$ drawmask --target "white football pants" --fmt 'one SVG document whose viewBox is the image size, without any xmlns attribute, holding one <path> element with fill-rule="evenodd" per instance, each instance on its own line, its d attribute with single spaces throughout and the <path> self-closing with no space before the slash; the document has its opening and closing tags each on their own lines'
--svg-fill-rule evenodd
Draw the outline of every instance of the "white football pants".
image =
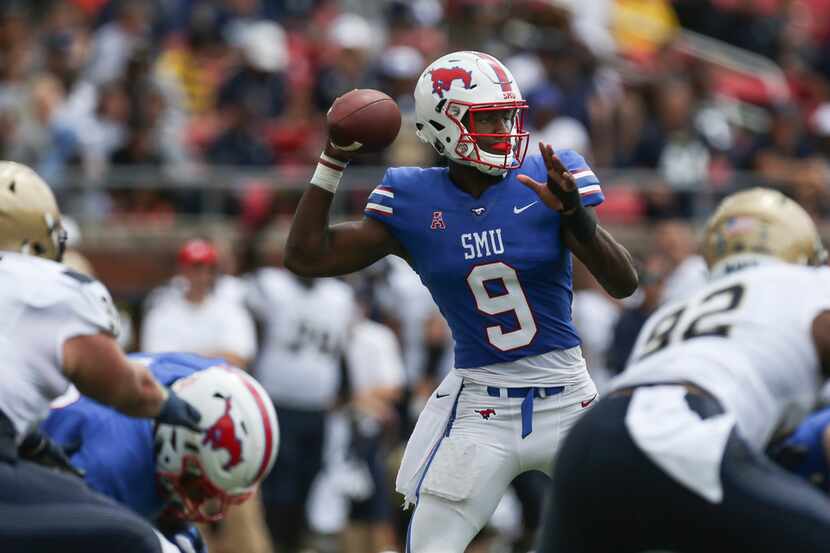
<svg viewBox="0 0 830 553">
<path fill-rule="evenodd" d="M 490 396 L 487 386 L 465 380 L 457 399 L 449 430 L 437 445 L 418 488 L 417 500 L 407 537 L 407 553 L 463 553 L 470 542 L 487 523 L 512 480 L 521 473 L 532 470 L 539 470 L 550 476 L 554 457 L 568 431 L 585 411 L 593 405 L 597 392 L 594 384 L 586 374 L 586 381 L 574 386 L 566 386 L 562 392 L 551 396 L 533 398 L 532 432 L 522 439 L 523 423 L 521 409 L 522 397 L 506 397 L 506 390 L 501 388 L 499 397 Z"/>
</svg>

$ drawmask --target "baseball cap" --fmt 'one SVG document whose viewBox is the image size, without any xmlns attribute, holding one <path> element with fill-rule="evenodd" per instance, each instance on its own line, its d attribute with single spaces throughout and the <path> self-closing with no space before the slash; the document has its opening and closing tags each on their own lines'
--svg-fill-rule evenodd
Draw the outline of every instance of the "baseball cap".
<svg viewBox="0 0 830 553">
<path fill-rule="evenodd" d="M 199 239 L 194 239 L 186 242 L 179 251 L 178 256 L 178 262 L 182 265 L 193 265 L 197 264 L 216 265 L 218 262 L 218 256 L 217 251 L 211 243 L 205 240 Z"/>
</svg>

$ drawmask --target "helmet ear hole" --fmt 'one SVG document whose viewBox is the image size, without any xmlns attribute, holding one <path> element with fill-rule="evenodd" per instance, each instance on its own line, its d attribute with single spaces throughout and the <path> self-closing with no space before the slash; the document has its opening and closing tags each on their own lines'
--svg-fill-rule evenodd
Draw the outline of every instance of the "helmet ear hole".
<svg viewBox="0 0 830 553">
<path fill-rule="evenodd" d="M 430 119 L 429 122 L 433 128 L 434 128 L 439 132 L 444 130 L 445 126 L 442 124 L 434 120 Z"/>
</svg>

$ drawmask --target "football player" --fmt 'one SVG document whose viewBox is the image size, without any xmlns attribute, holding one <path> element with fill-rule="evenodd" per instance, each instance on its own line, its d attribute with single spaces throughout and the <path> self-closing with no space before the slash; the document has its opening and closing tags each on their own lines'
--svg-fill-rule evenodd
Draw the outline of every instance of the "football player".
<svg viewBox="0 0 830 553">
<path fill-rule="evenodd" d="M 830 369 L 830 269 L 812 267 L 825 263 L 826 255 L 812 220 L 799 205 L 775 190 L 756 188 L 727 196 L 706 224 L 703 254 L 712 274 L 709 284 L 682 301 L 665 304 L 647 320 L 632 352 L 627 370 L 611 383 L 611 390 L 571 431 L 556 461 L 550 504 L 539 551 L 547 553 L 595 553 L 658 550 L 689 551 L 826 552 L 830 526 L 830 501 L 805 481 L 773 464 L 763 452 L 772 438 L 793 428 L 813 407 L 819 392 L 819 377 Z"/>
<path fill-rule="evenodd" d="M 188 544 L 194 551 L 200 551 L 201 541 L 192 522 L 215 522 L 222 519 L 231 506 L 241 504 L 251 497 L 259 483 L 273 466 L 279 442 L 279 431 L 273 406 L 265 391 L 252 377 L 219 359 L 177 353 L 173 354 L 132 354 L 128 358 L 147 367 L 161 383 L 174 389 L 202 413 L 204 431 L 200 432 L 128 417 L 79 394 L 74 388 L 53 403 L 51 412 L 41 429 L 64 449 L 72 452 L 70 460 L 91 488 L 119 502 L 153 523 L 186 553 Z"/>
<path fill-rule="evenodd" d="M 304 279 L 280 268 L 266 267 L 258 270 L 250 276 L 247 303 L 262 324 L 261 348 L 252 370 L 273 401 L 281 424 L 282 444 L 273 473 L 261 485 L 266 524 L 278 550 L 292 552 L 299 550 L 308 525 L 306 504 L 314 481 L 323 468 L 326 421 L 329 412 L 335 404 L 341 384 L 341 370 L 349 326 L 355 314 L 354 293 L 348 285 L 333 279 Z"/>
<path fill-rule="evenodd" d="M 329 226 L 329 211 L 335 190 L 352 154 L 329 141 L 296 211 L 287 242 L 285 267 L 306 276 L 336 275 L 356 271 L 391 253 L 407 260 L 430 291 L 450 327 L 455 343 L 455 367 L 428 401 L 409 440 L 397 481 L 397 488 L 414 507 L 407 548 L 416 553 L 461 552 L 489 519 L 510 482 L 520 473 L 531 470 L 550 471 L 550 461 L 570 427 L 592 403 L 598 392 L 586 369 L 571 318 L 571 252 L 577 256 L 611 295 L 624 298 L 634 291 L 638 281 L 629 253 L 598 224 L 592 208 L 604 200 L 598 180 L 580 154 L 566 150 L 555 154 L 549 145 L 539 144 L 540 154 L 525 158 L 529 136 L 523 125 L 527 105 L 511 72 L 499 60 L 482 52 L 462 51 L 443 56 L 425 68 L 414 89 L 417 135 L 448 160 L 448 168 L 391 168 L 369 197 L 363 220 Z"/>
<path fill-rule="evenodd" d="M 91 552 L 108 550 L 117 542 L 122 552 L 157 553 L 170 545 L 138 516 L 91 490 L 75 476 L 44 468 L 34 461 L 61 462 L 59 451 L 34 429 L 48 413 L 50 402 L 66 391 L 71 381 L 81 392 L 130 416 L 156 419 L 160 423 L 183 426 L 198 431 L 200 416 L 196 409 L 157 381 L 145 366 L 129 361 L 117 344 L 118 314 L 104 285 L 59 263 L 66 238 L 53 194 L 46 183 L 28 167 L 12 162 L 0 162 L 0 311 L 4 316 L 0 328 L 0 364 L 4 372 L 0 395 L 0 548 L 5 553 Z"/>
</svg>

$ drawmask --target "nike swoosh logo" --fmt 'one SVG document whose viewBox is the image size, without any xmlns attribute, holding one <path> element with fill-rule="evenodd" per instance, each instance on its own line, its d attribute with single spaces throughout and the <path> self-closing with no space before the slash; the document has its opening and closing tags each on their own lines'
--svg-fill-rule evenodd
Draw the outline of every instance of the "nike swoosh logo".
<svg viewBox="0 0 830 553">
<path fill-rule="evenodd" d="M 596 393 L 592 398 L 586 401 L 582 401 L 581 404 L 582 408 L 588 407 L 595 399 L 596 399 L 597 395 Z"/>
<path fill-rule="evenodd" d="M 450 394 L 442 394 L 444 395 L 438 394 L 436 391 L 436 398 L 439 399 L 446 397 Z"/>
<path fill-rule="evenodd" d="M 513 213 L 515 214 L 519 214 L 525 210 L 529 208 L 538 203 L 538 200 L 527 205 L 520 208 L 519 208 L 514 205 L 513 209 Z"/>
</svg>

